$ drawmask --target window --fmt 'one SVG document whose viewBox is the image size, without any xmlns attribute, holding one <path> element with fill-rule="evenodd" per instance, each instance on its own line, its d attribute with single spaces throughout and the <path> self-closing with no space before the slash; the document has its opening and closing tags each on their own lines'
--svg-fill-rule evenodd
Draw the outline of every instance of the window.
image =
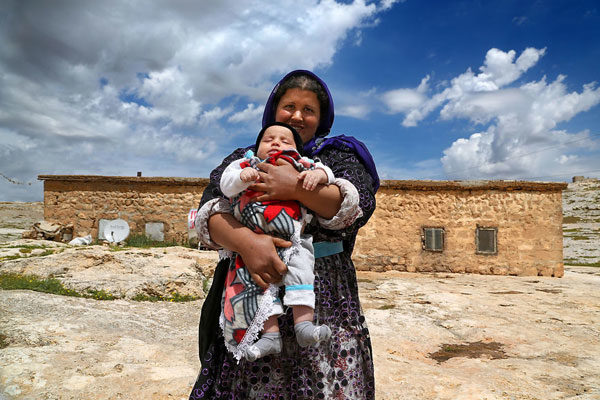
<svg viewBox="0 0 600 400">
<path fill-rule="evenodd" d="M 423 228 L 422 245 L 424 250 L 431 251 L 436 251 L 440 252 L 443 251 L 444 245 L 444 228 L 427 228 Z"/>
<path fill-rule="evenodd" d="M 476 252 L 480 254 L 497 254 L 497 228 L 491 227 L 477 227 L 476 234 Z"/>
</svg>

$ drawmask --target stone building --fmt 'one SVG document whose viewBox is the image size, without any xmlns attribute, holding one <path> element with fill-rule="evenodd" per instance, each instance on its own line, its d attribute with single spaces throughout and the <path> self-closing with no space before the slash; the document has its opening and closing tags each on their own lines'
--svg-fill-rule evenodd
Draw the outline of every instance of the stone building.
<svg viewBox="0 0 600 400">
<path fill-rule="evenodd" d="M 369 222 L 359 233 L 354 253 L 357 269 L 378 271 L 389 270 L 428 272 L 434 271 L 445 272 L 515 275 L 537 275 L 561 277 L 563 273 L 562 212 L 562 191 L 567 187 L 567 183 L 549 183 L 518 181 L 383 181 L 377 196 L 377 209 Z M 149 228 L 155 235 L 158 226 L 166 240 L 183 243 L 188 241 L 188 213 L 197 206 L 208 180 L 203 178 L 124 177 L 64 175 L 42 175 L 37 178 L 44 181 L 44 218 L 48 221 L 74 225 L 74 236 L 91 235 L 97 239 L 101 222 L 118 218 L 128 221 L 132 233 L 148 233 Z"/>
<path fill-rule="evenodd" d="M 429 271 L 510 275 L 537 275 L 563 277 L 562 191 L 567 187 L 567 183 L 547 183 L 520 181 L 384 181 L 377 195 L 377 210 L 366 226 L 361 230 L 354 257 L 358 268 L 372 270 Z"/>
<path fill-rule="evenodd" d="M 136 177 L 69 175 L 41 175 L 37 178 L 44 181 L 44 220 L 64 224 L 73 223 L 73 237 L 84 236 L 90 233 L 95 240 L 103 233 L 99 231 L 101 223 L 108 220 L 121 219 L 126 221 L 132 234 L 162 235 L 162 240 L 183 243 L 188 242 L 188 232 L 187 217 L 190 210 L 197 207 L 203 191 L 209 182 L 206 178 Z"/>
</svg>

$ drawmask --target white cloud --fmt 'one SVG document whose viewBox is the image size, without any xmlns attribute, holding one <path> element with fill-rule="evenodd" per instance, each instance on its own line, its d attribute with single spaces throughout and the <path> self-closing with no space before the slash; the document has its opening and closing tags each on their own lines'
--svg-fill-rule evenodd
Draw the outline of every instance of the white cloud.
<svg viewBox="0 0 600 400">
<path fill-rule="evenodd" d="M 563 75 L 559 75 L 553 82 L 547 82 L 546 77 L 518 85 L 513 85 L 545 55 L 546 49 L 527 48 L 517 58 L 514 50 L 506 52 L 490 48 L 478 75 L 469 70 L 451 80 L 449 86 L 436 93 L 429 93 L 430 90 L 398 89 L 386 93 L 382 98 L 391 112 L 404 114 L 403 126 L 415 126 L 439 108 L 439 117 L 446 120 L 463 118 L 476 125 L 482 125 L 484 129 L 465 138 L 460 138 L 444 151 L 444 155 L 441 159 L 446 174 L 452 178 L 520 178 L 552 176 L 569 171 L 589 170 L 591 164 L 600 167 L 600 161 L 592 161 L 584 155 L 570 154 L 597 145 L 588 132 L 573 134 L 556 128 L 560 123 L 567 122 L 578 114 L 589 110 L 600 102 L 600 89 L 593 83 L 584 85 L 581 91 L 568 92 Z"/>
<path fill-rule="evenodd" d="M 391 113 L 404 113 L 422 106 L 427 99 L 426 94 L 428 87 L 429 76 L 423 78 L 417 89 L 416 88 L 397 89 L 385 92 L 381 97 L 383 102 Z"/>
<path fill-rule="evenodd" d="M 440 106 L 444 105 L 441 111 L 442 118 L 451 118 L 457 113 L 466 112 L 465 108 L 475 105 L 473 96 L 490 92 L 495 92 L 518 79 L 525 72 L 534 65 L 545 52 L 545 49 L 538 49 L 528 48 L 514 61 L 515 51 L 504 52 L 497 49 L 491 49 L 487 52 L 484 64 L 480 69 L 481 73 L 475 74 L 469 69 L 464 73 L 452 79 L 450 86 L 428 98 L 423 99 L 413 107 L 405 107 L 397 111 L 389 110 L 405 114 L 403 125 L 408 127 L 415 126 Z M 489 103 L 493 100 L 490 96 L 478 98 Z M 480 111 L 485 111 L 485 107 L 481 109 L 476 107 L 472 108 L 476 115 Z M 425 95 L 425 90 L 421 91 L 417 90 L 419 94 Z M 427 85 L 428 76 L 424 80 Z M 511 92 L 501 94 L 506 96 Z M 419 87 L 423 86 L 423 80 Z"/>
<path fill-rule="evenodd" d="M 254 104 L 250 103 L 245 109 L 232 115 L 228 118 L 228 122 L 237 123 L 255 121 L 259 120 L 259 118 L 262 118 L 263 108 Z"/>
<path fill-rule="evenodd" d="M 348 105 L 336 108 L 336 114 L 355 118 L 359 119 L 363 119 L 368 115 L 370 111 L 370 107 L 366 105 L 363 104 L 359 105 Z"/>
<path fill-rule="evenodd" d="M 143 169 L 145 174 L 206 175 L 214 163 L 219 140 L 223 146 L 236 135 L 243 135 L 239 128 L 228 124 L 248 123 L 255 117 L 259 125 L 262 107 L 275 79 L 290 70 L 298 68 L 313 69 L 330 65 L 336 53 L 348 37 L 360 37 L 360 30 L 376 24 L 378 14 L 395 4 L 392 0 L 375 3 L 362 0 L 338 2 L 331 0 L 280 1 L 276 7 L 264 0 L 203 2 L 132 1 L 72 2 L 26 2 L 7 0 L 0 5 L 0 13 L 5 17 L 0 29 L 0 172 L 19 181 L 32 181 L 38 174 L 81 173 L 121 175 Z M 11 200 L 16 188 L 1 186 L 0 200 Z M 42 198 L 40 192 L 27 196 Z"/>
</svg>

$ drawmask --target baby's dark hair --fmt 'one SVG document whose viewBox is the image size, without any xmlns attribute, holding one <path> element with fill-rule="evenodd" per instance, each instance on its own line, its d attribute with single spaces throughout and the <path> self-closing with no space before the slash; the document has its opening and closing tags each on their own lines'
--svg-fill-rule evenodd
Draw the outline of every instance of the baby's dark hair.
<svg viewBox="0 0 600 400">
<path fill-rule="evenodd" d="M 283 95 L 290 89 L 296 88 L 298 89 L 311 91 L 315 93 L 319 102 L 321 119 L 328 115 L 329 103 L 329 98 L 327 92 L 319 82 L 312 77 L 308 75 L 300 73 L 300 74 L 293 75 L 280 84 L 273 98 L 273 111 L 275 112 Z"/>
<path fill-rule="evenodd" d="M 258 148 L 266 130 L 273 126 L 280 126 L 284 127 L 288 129 L 292 132 L 294 140 L 296 147 L 296 149 L 300 155 L 303 155 L 303 142 L 301 137 L 297 131 L 291 126 L 285 123 L 279 122 L 272 122 L 272 123 L 265 125 L 261 130 L 258 135 L 255 145 L 255 151 L 258 152 Z"/>
</svg>

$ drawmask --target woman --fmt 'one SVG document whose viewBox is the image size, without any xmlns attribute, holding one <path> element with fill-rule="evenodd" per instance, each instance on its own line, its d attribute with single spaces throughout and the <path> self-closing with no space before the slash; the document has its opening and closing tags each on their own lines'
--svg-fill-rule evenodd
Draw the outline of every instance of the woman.
<svg viewBox="0 0 600 400">
<path fill-rule="evenodd" d="M 217 324 L 224 275 L 231 262 L 231 258 L 223 258 L 217 267 L 211 290 L 203 306 L 199 334 L 199 346 L 202 368 L 189 399 L 331 399 L 374 399 L 374 376 L 370 338 L 360 306 L 355 270 L 351 257 L 358 229 L 365 224 L 375 209 L 375 195 L 379 182 L 373 160 L 364 145 L 353 138 L 342 136 L 327 139 L 334 117 L 333 101 L 325 83 L 311 72 L 299 70 L 287 74 L 273 90 L 267 102 L 263 116 L 263 126 L 274 121 L 287 123 L 295 128 L 303 139 L 305 155 L 318 158 L 333 170 L 336 180 L 334 185 L 320 186 L 314 191 L 303 190 L 296 178 L 297 172 L 289 165 L 262 165 L 261 182 L 251 188 L 264 193 L 258 200 L 298 200 L 318 216 L 305 232 L 312 235 L 315 246 L 315 282 L 316 302 L 315 313 L 320 322 L 332 328 L 332 338 L 328 343 L 317 348 L 301 348 L 295 340 L 291 310 L 279 319 L 284 348 L 280 355 L 264 357 L 254 362 L 242 361 L 238 364 L 226 350 Z M 238 149 L 229 156 L 210 175 L 211 182 L 203 194 L 196 223 L 202 242 L 217 248 L 223 247 L 239 254 L 255 282 L 262 287 L 279 281 L 287 269 L 275 251 L 276 246 L 288 247 L 289 243 L 277 238 L 257 234 L 241 225 L 231 214 L 229 205 L 218 188 L 221 174 L 230 162 L 243 156 L 247 149 Z"/>
</svg>

